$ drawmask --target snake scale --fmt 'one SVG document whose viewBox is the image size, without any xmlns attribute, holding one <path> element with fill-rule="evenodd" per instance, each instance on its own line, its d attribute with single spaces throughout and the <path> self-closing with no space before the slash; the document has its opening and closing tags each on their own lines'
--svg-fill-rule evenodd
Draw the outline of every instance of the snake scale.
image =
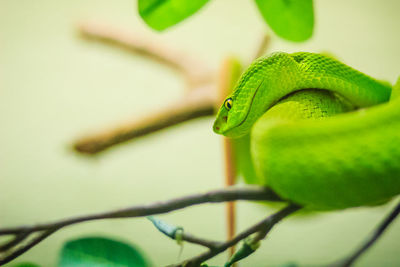
<svg viewBox="0 0 400 267">
<path fill-rule="evenodd" d="M 256 59 L 243 74 L 231 95 L 227 97 L 219 110 L 213 127 L 215 132 L 233 138 L 242 138 L 247 135 L 251 136 L 249 148 L 254 170 L 256 174 L 256 184 L 269 186 L 283 198 L 315 210 L 330 210 L 383 203 L 400 193 L 400 97 L 396 98 L 400 85 L 400 78 L 396 86 L 372 78 L 331 57 L 315 53 L 301 52 L 291 54 L 279 52 Z"/>
</svg>

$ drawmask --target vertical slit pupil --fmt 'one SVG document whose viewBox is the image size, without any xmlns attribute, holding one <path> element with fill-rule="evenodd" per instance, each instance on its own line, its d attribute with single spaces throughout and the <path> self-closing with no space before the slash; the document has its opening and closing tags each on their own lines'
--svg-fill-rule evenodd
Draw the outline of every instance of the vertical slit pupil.
<svg viewBox="0 0 400 267">
<path fill-rule="evenodd" d="M 232 105 L 232 100 L 233 99 L 229 98 L 225 101 L 225 106 L 228 110 L 231 109 Z"/>
</svg>

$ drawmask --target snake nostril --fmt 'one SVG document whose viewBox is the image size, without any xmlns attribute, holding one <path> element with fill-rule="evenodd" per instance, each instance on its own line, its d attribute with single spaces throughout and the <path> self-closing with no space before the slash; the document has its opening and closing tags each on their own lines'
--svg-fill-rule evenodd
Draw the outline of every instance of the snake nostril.
<svg viewBox="0 0 400 267">
<path fill-rule="evenodd" d="M 220 127 L 216 126 L 215 128 L 216 130 L 220 130 Z"/>
</svg>

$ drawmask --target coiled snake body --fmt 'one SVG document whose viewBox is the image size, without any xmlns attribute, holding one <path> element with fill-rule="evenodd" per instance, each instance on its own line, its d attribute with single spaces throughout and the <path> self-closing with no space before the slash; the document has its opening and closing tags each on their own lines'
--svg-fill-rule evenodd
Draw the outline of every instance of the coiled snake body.
<svg viewBox="0 0 400 267">
<path fill-rule="evenodd" d="M 376 80 L 332 58 L 318 54 L 302 52 L 291 54 L 279 52 L 257 60 L 245 71 L 232 94 L 226 98 L 218 113 L 214 126 L 214 132 L 237 139 L 250 133 L 250 153 L 255 171 L 257 184 L 269 186 L 282 197 L 312 209 L 328 210 L 383 203 L 400 193 L 400 99 L 395 97 L 400 81 L 393 89 L 390 84 Z"/>
</svg>

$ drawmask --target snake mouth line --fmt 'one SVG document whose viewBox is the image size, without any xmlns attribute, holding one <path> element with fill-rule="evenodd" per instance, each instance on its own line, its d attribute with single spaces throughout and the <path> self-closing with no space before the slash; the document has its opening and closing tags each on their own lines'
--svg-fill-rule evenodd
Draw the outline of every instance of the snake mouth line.
<svg viewBox="0 0 400 267">
<path fill-rule="evenodd" d="M 248 112 L 247 112 L 245 117 L 244 118 L 238 125 L 233 128 L 229 129 L 229 130 L 224 132 L 224 134 L 225 134 L 236 128 L 240 126 L 246 121 L 251 109 L 256 95 L 259 90 L 259 89 L 264 82 L 265 80 L 265 78 L 263 78 L 263 79 L 258 86 L 255 91 L 255 92 L 252 97 L 249 107 Z"/>
</svg>

